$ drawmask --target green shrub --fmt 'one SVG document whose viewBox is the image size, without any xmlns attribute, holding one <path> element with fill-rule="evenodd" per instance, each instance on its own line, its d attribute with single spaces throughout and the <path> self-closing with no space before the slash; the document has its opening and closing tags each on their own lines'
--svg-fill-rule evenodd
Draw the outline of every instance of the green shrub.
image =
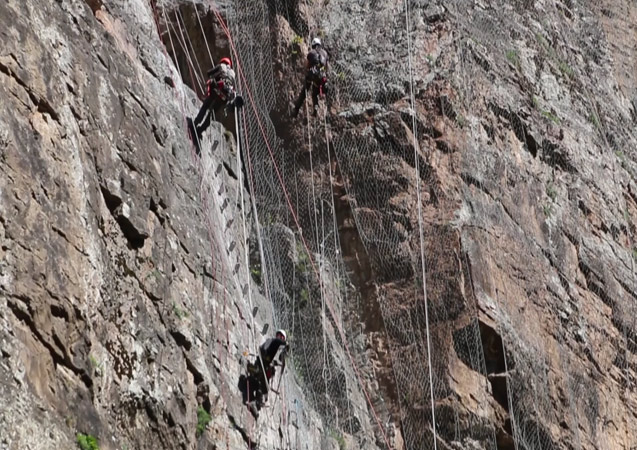
<svg viewBox="0 0 637 450">
<path fill-rule="evenodd" d="M 199 406 L 197 410 L 197 420 L 196 435 L 199 436 L 204 432 L 208 424 L 211 420 L 211 416 L 203 407 Z"/>
<path fill-rule="evenodd" d="M 508 50 L 506 53 L 506 57 L 508 61 L 512 64 L 517 67 L 519 67 L 520 63 L 520 59 L 517 50 Z"/>
<path fill-rule="evenodd" d="M 557 195 L 557 191 L 555 187 L 552 183 L 548 183 L 546 187 L 546 193 L 549 198 L 554 201 L 556 199 Z"/>
<path fill-rule="evenodd" d="M 76 437 L 76 441 L 78 445 L 81 450 L 99 450 L 98 440 L 93 436 L 89 434 L 90 435 L 81 434 L 83 433 L 78 433 Z"/>
<path fill-rule="evenodd" d="M 548 111 L 542 111 L 542 116 L 550 120 L 556 124 L 558 124 L 560 123 L 560 119 L 555 115 L 552 113 Z"/>
<path fill-rule="evenodd" d="M 565 62 L 564 61 L 560 61 L 558 65 L 559 68 L 562 74 L 568 78 L 570 78 L 574 76 L 574 72 L 572 68 Z"/>
<path fill-rule="evenodd" d="M 346 444 L 345 440 L 343 436 L 339 431 L 335 430 L 330 430 L 330 436 L 337 442 L 339 446 L 339 450 L 346 450 Z"/>
<path fill-rule="evenodd" d="M 189 316 L 186 310 L 182 309 L 175 303 L 173 303 L 173 311 L 176 316 L 180 319 L 182 319 Z"/>
<path fill-rule="evenodd" d="M 598 117 L 596 113 L 595 112 L 591 112 L 588 119 L 597 129 L 601 129 L 601 125 Z"/>
<path fill-rule="evenodd" d="M 552 212 L 552 208 L 551 205 L 547 204 L 546 203 L 543 207 L 543 210 L 544 214 L 547 218 L 551 216 Z"/>
<path fill-rule="evenodd" d="M 250 268 L 250 272 L 253 278 L 259 286 L 262 282 L 262 274 L 259 266 L 255 266 Z"/>
<path fill-rule="evenodd" d="M 298 48 L 302 45 L 304 41 L 302 37 L 298 35 L 296 35 L 292 40 L 291 44 L 290 45 L 290 50 L 293 55 L 297 54 L 298 52 Z"/>
<path fill-rule="evenodd" d="M 534 107 L 538 109 L 539 109 L 539 101 L 536 96 L 533 95 L 531 99 Z"/>
<path fill-rule="evenodd" d="M 550 45 L 544 36 L 540 33 L 536 33 L 536 38 L 539 44 L 546 50 L 550 49 Z"/>
<path fill-rule="evenodd" d="M 302 242 L 297 241 L 296 248 L 297 246 L 297 266 L 296 264 L 297 269 L 300 273 L 304 273 L 308 271 L 310 263 L 309 255 L 308 255 Z"/>
</svg>

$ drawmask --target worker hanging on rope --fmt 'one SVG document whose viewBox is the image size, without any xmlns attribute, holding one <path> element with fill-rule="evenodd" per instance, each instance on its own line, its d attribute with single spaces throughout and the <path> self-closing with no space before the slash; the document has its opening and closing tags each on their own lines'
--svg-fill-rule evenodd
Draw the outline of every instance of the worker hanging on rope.
<svg viewBox="0 0 637 450">
<path fill-rule="evenodd" d="M 259 354 L 254 363 L 248 362 L 247 369 L 247 378 L 243 375 L 239 382 L 239 386 L 243 393 L 244 404 L 246 404 L 255 418 L 258 418 L 259 411 L 267 400 L 270 382 L 276 373 L 275 368 L 278 364 L 282 367 L 282 372 L 285 368 L 285 359 L 288 351 L 287 336 L 285 330 L 278 330 L 275 335 L 275 338 L 269 338 L 259 347 Z M 278 352 L 278 362 L 276 358 Z"/>
<path fill-rule="evenodd" d="M 208 71 L 209 78 L 207 82 L 207 95 L 194 121 L 188 120 L 191 133 L 196 145 L 198 154 L 200 153 L 199 144 L 203 133 L 210 125 L 212 113 L 218 113 L 221 107 L 225 107 L 225 112 L 232 108 L 241 108 L 243 105 L 243 98 L 235 92 L 235 73 L 232 67 L 232 63 L 229 58 L 225 57 L 220 60 L 220 63 Z"/>
<path fill-rule="evenodd" d="M 296 102 L 292 116 L 296 117 L 305 100 L 307 90 L 312 89 L 313 116 L 316 116 L 318 111 L 318 101 L 319 95 L 324 96 L 327 92 L 327 81 L 328 55 L 323 47 L 320 39 L 317 37 L 312 40 L 311 46 L 311 50 L 307 55 L 306 67 L 307 69 L 303 87 Z"/>
</svg>

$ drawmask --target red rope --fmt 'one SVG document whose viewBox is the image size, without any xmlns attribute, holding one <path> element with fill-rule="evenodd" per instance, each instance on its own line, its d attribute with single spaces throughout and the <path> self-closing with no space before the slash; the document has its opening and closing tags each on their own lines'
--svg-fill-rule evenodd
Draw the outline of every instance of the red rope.
<svg viewBox="0 0 637 450">
<path fill-rule="evenodd" d="M 289 193 L 286 188 L 263 126 L 258 114 L 253 96 L 243 72 L 239 56 L 231 36 L 230 32 L 217 9 L 213 6 L 213 10 L 229 41 L 233 52 L 236 66 L 248 94 L 251 106 L 253 110 L 262 135 L 271 158 L 278 179 L 282 187 L 287 204 L 296 225 L 300 232 L 301 228 L 297 215 L 291 202 Z M 355 371 L 364 394 L 380 430 L 387 447 L 391 449 L 390 445 L 379 417 L 372 403 L 369 395 L 364 385 L 358 368 L 351 354 L 345 334 L 335 312 L 330 300 L 326 298 L 326 304 L 341 336 L 344 345 L 349 358 Z M 301 231 L 300 236 L 314 271 L 319 279 L 321 278 L 307 243 Z"/>
<path fill-rule="evenodd" d="M 205 189 L 201 189 L 201 182 L 199 188 L 200 197 L 203 203 L 202 205 L 211 248 L 211 270 L 213 273 L 213 286 L 218 277 L 218 268 L 214 263 L 214 255 L 219 254 L 217 240 L 215 239 L 212 224 L 210 218 L 210 211 L 208 205 L 208 198 Z M 165 44 L 160 31 L 159 18 L 155 0 L 150 0 L 150 4 L 157 28 L 159 38 L 162 44 L 164 54 L 167 60 L 170 60 Z M 196 137 L 190 136 L 191 142 L 191 158 L 197 170 L 200 180 L 203 179 L 203 169 L 201 163 L 201 159 L 195 154 L 195 143 L 191 140 Z M 227 308 L 227 293 L 225 288 L 223 288 L 223 309 L 224 321 L 223 325 L 226 332 L 226 343 L 229 343 L 229 328 L 227 325 L 227 314 L 225 313 Z M 183 121 L 187 128 L 187 115 L 183 109 L 183 105 L 178 89 L 175 94 L 182 108 Z M 222 352 L 221 340 L 217 339 L 217 347 L 219 358 L 223 353 L 228 359 L 228 352 Z M 222 382 L 221 391 L 223 397 L 229 400 L 229 395 Z M 226 278 L 225 267 L 222 263 L 222 287 Z M 229 450 L 229 434 L 226 432 L 226 449 Z M 193 79 L 193 86 L 197 86 L 195 85 Z"/>
<path fill-rule="evenodd" d="M 212 8 L 230 43 L 239 75 L 245 87 L 260 130 L 263 137 L 275 170 L 278 179 L 282 187 L 283 191 L 289 210 L 300 233 L 299 233 L 313 269 L 320 281 L 321 277 L 304 236 L 301 231 L 301 227 L 297 215 L 291 202 L 290 197 L 277 164 L 262 123 L 259 117 L 252 94 L 241 66 L 239 55 L 232 39 L 230 31 L 224 21 L 216 7 Z M 387 447 L 391 448 L 383 427 L 364 385 L 358 368 L 351 354 L 345 334 L 340 323 L 337 318 L 330 300 L 326 297 L 326 304 L 341 336 L 344 345 L 349 358 L 355 371 L 364 394 L 380 430 Z M 213 253 L 215 241 L 211 231 L 212 226 L 209 214 L 206 214 L 206 220 Z M 150 0 L 150 4 L 155 14 L 155 19 L 161 41 L 164 42 L 159 31 L 159 23 L 156 8 L 153 0 Z M 190 65 L 188 63 L 188 67 L 194 87 L 196 86 Z M 226 342 L 229 342 L 229 334 L 228 327 L 226 327 Z M 224 312 L 226 308 L 226 291 L 224 288 Z M 251 163 L 250 168 L 251 183 L 254 183 Z M 201 161 L 197 166 L 201 176 Z M 205 202 L 204 210 L 208 212 L 207 202 Z M 200 190 L 201 195 L 205 198 L 205 191 Z M 249 149 L 249 145 L 246 137 L 246 148 Z M 164 47 L 164 52 L 169 59 L 169 57 Z M 191 146 L 191 156 L 193 150 Z"/>
</svg>

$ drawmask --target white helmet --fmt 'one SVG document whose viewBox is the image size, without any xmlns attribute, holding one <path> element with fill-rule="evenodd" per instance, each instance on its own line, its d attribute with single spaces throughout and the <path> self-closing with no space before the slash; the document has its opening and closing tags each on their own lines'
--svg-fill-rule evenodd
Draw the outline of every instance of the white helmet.
<svg viewBox="0 0 637 450">
<path fill-rule="evenodd" d="M 318 46 L 322 45 L 320 38 L 316 37 L 312 40 L 311 45 L 312 49 L 313 48 L 318 45 Z"/>
<path fill-rule="evenodd" d="M 276 331 L 275 336 L 279 335 L 280 333 L 283 337 L 283 340 L 287 340 L 287 336 L 285 331 L 281 329 Z"/>
</svg>

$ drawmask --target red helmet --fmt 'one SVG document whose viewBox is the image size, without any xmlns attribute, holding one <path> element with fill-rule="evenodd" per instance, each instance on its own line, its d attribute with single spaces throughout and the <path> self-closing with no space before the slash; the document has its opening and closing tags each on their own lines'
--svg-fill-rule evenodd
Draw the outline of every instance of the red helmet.
<svg viewBox="0 0 637 450">
<path fill-rule="evenodd" d="M 220 60 L 220 64 L 225 64 L 232 68 L 232 63 L 230 59 L 226 57 L 225 57 Z"/>
</svg>

